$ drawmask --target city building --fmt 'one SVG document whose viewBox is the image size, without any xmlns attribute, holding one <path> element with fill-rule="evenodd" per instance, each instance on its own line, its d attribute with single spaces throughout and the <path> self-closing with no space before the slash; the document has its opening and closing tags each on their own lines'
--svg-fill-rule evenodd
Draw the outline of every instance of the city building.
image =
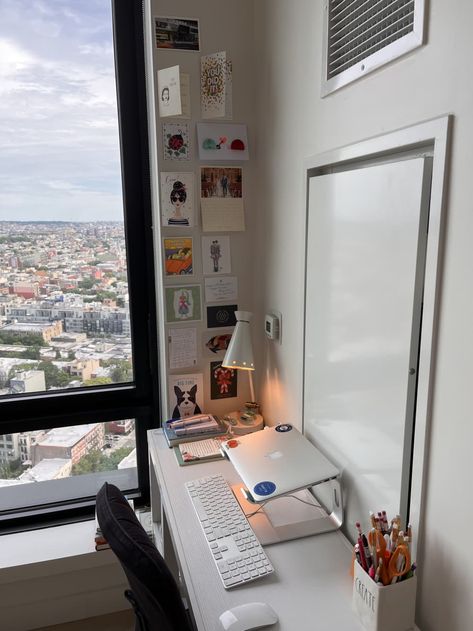
<svg viewBox="0 0 473 631">
<path fill-rule="evenodd" d="M 87 359 L 85 360 L 76 360 L 68 366 L 68 371 L 71 376 L 75 376 L 79 377 L 81 381 L 85 381 L 90 379 L 96 376 L 98 371 L 100 367 L 100 362 L 96 359 Z"/>
<path fill-rule="evenodd" d="M 30 370 L 17 373 L 14 378 L 10 379 L 10 387 L 12 394 L 44 391 L 46 390 L 45 375 L 43 370 Z"/>
<path fill-rule="evenodd" d="M 38 464 L 42 460 L 46 458 L 57 458 L 70 459 L 73 465 L 77 463 L 86 454 L 95 449 L 99 449 L 103 447 L 105 434 L 104 429 L 104 425 L 100 423 L 95 423 L 91 424 L 81 425 L 76 426 L 55 428 L 51 430 L 31 448 L 33 465 Z"/>
<path fill-rule="evenodd" d="M 62 333 L 62 321 L 57 321 L 48 323 L 34 322 L 20 322 L 16 321 L 6 325 L 0 329 L 0 333 L 6 332 L 20 338 L 26 334 L 34 334 L 42 338 L 43 342 L 50 342 L 53 337 L 56 337 Z"/>
<path fill-rule="evenodd" d="M 18 434 L 5 434 L 0 436 L 0 463 L 12 462 L 19 459 L 20 455 L 19 444 L 19 438 Z"/>
<path fill-rule="evenodd" d="M 57 458 L 46 458 L 20 475 L 19 480 L 23 482 L 42 482 L 61 478 L 65 478 L 70 475 L 72 467 L 72 463 L 71 459 Z"/>
</svg>

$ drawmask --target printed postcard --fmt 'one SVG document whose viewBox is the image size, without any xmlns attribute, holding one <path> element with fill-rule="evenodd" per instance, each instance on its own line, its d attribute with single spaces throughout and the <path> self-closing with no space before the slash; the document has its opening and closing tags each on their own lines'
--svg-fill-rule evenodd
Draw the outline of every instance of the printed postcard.
<svg viewBox="0 0 473 631">
<path fill-rule="evenodd" d="M 172 370 L 193 367 L 197 364 L 197 328 L 168 328 L 168 342 L 169 368 Z"/>
<path fill-rule="evenodd" d="M 165 288 L 166 310 L 166 322 L 171 323 L 197 321 L 202 320 L 201 301 L 201 289 L 200 285 L 188 285 L 186 286 L 174 286 Z"/>
<path fill-rule="evenodd" d="M 169 375 L 169 412 L 172 419 L 184 418 L 202 413 L 203 409 L 203 374 L 191 374 L 187 375 Z"/>
<path fill-rule="evenodd" d="M 236 325 L 236 319 L 235 312 L 239 307 L 236 305 L 224 305 L 220 306 L 207 306 L 207 328 L 228 327 L 232 327 Z"/>
<path fill-rule="evenodd" d="M 198 51 L 200 50 L 199 33 L 199 21 L 194 19 L 175 17 L 154 17 L 156 47 L 160 49 Z"/>
<path fill-rule="evenodd" d="M 232 66 L 231 61 L 227 59 L 226 51 L 222 51 L 217 53 L 201 57 L 201 107 L 203 119 L 222 118 L 232 119 Z"/>
<path fill-rule="evenodd" d="M 193 275 L 193 239 L 189 237 L 183 238 L 179 237 L 163 238 L 163 247 L 165 262 L 165 276 L 184 275 Z"/>
<path fill-rule="evenodd" d="M 163 123 L 163 144 L 164 160 L 190 160 L 190 146 L 189 123 Z"/>
<path fill-rule="evenodd" d="M 223 274 L 227 274 L 231 272 L 230 239 L 228 236 L 204 236 L 202 239 L 202 251 L 203 275 Z"/>
<path fill-rule="evenodd" d="M 232 335 L 233 329 L 228 329 L 215 335 L 211 330 L 205 331 L 203 332 L 202 336 L 204 352 L 206 356 L 219 357 L 223 358 L 228 347 Z"/>
<path fill-rule="evenodd" d="M 180 70 L 178 65 L 172 67 L 159 70 L 157 71 L 158 81 L 159 111 L 160 117 L 170 117 L 182 114 L 180 82 Z"/>
<path fill-rule="evenodd" d="M 210 391 L 212 400 L 228 398 L 233 398 L 237 396 L 237 375 L 238 371 L 222 367 L 222 361 L 216 361 L 210 363 Z"/>
<path fill-rule="evenodd" d="M 207 198 L 242 198 L 242 169 L 238 167 L 203 166 L 201 169 L 201 191 L 200 195 L 202 199 Z"/>
<path fill-rule="evenodd" d="M 205 286 L 205 303 L 220 302 L 224 302 L 233 301 L 238 299 L 238 290 L 237 277 L 221 276 L 217 276 L 215 277 L 205 278 L 204 282 Z"/>
<path fill-rule="evenodd" d="M 241 161 L 248 160 L 249 156 L 247 132 L 247 126 L 243 124 L 223 123 L 197 123 L 197 138 L 199 155 L 199 159 L 211 161 L 214 160 L 224 160 Z"/>
</svg>

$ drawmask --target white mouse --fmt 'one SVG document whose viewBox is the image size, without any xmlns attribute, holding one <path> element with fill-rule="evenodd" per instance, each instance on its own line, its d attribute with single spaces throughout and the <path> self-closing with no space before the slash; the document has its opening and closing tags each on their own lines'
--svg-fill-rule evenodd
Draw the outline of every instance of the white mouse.
<svg viewBox="0 0 473 631">
<path fill-rule="evenodd" d="M 269 625 L 275 624 L 278 620 L 278 616 L 270 606 L 262 602 L 253 602 L 238 606 L 226 611 L 220 615 L 220 620 L 222 627 L 225 631 L 247 631 L 260 628 Z"/>
</svg>

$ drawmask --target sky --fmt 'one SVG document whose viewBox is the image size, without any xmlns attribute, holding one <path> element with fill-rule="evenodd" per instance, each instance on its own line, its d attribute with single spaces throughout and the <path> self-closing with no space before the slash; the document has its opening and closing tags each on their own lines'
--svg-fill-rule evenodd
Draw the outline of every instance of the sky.
<svg viewBox="0 0 473 631">
<path fill-rule="evenodd" d="M 0 0 L 0 220 L 37 221 L 57 220 L 70 221 L 123 220 L 117 115 L 112 37 L 110 0 Z"/>
</svg>

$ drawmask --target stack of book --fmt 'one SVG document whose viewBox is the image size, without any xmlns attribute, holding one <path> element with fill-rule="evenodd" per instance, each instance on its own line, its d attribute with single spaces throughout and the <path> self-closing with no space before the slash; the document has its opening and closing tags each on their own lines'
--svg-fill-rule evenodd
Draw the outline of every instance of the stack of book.
<svg viewBox="0 0 473 631">
<path fill-rule="evenodd" d="M 170 448 L 180 443 L 205 439 L 221 436 L 227 433 L 227 426 L 218 416 L 207 414 L 201 414 L 180 419 L 173 419 L 166 421 L 163 425 L 163 432 Z"/>
<path fill-rule="evenodd" d="M 135 513 L 141 524 L 148 535 L 151 541 L 154 541 L 153 525 L 150 507 L 149 506 L 136 509 Z M 98 551 L 111 548 L 103 534 L 98 522 L 96 514 L 95 519 L 96 532 L 95 530 L 95 550 Z M 134 510 L 134 503 L 132 499 L 127 499 L 130 505 Z"/>
</svg>

